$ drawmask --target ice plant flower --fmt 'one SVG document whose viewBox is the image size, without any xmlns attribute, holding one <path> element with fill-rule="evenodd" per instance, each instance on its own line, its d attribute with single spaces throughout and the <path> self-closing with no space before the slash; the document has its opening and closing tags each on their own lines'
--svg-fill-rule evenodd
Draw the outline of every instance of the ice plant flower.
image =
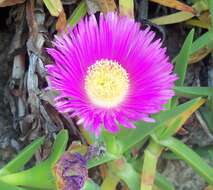
<svg viewBox="0 0 213 190">
<path fill-rule="evenodd" d="M 144 30 L 140 30 L 140 24 L 127 17 L 121 17 L 116 13 L 108 13 L 105 15 L 101 14 L 98 20 L 92 15 L 80 21 L 78 25 L 73 30 L 69 29 L 66 33 L 55 37 L 54 47 L 47 50 L 56 63 L 52 65 L 48 65 L 48 78 L 51 88 L 57 90 L 60 94 L 56 99 L 56 108 L 61 112 L 66 112 L 73 116 L 79 116 L 81 121 L 86 128 L 98 135 L 102 126 L 108 131 L 114 133 L 119 132 L 119 125 L 129 128 L 135 128 L 134 122 L 141 120 L 148 122 L 155 121 L 149 116 L 164 109 L 164 105 L 174 94 L 172 89 L 177 76 L 171 72 L 173 68 L 166 53 L 166 48 L 161 48 L 162 44 L 160 39 L 154 41 L 155 33 L 148 28 Z"/>
</svg>

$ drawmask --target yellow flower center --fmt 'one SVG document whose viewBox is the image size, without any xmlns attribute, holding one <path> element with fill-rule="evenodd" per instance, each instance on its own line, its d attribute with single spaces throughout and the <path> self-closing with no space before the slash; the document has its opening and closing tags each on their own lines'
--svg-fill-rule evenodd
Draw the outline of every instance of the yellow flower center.
<svg viewBox="0 0 213 190">
<path fill-rule="evenodd" d="M 106 108 L 110 108 L 115 107 L 121 103 L 124 99 L 127 94 L 128 89 L 129 85 L 128 75 L 126 71 L 121 65 L 114 61 L 103 59 L 104 60 L 95 61 L 97 62 L 89 67 L 88 66 L 87 74 L 85 80 L 85 88 L 88 96 L 92 102 L 93 103 L 98 106 Z"/>
</svg>

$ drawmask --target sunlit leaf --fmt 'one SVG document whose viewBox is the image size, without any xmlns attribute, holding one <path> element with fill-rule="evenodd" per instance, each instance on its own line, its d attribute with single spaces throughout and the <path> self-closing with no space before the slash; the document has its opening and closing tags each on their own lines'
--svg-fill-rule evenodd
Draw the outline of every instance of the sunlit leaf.
<svg viewBox="0 0 213 190">
<path fill-rule="evenodd" d="M 192 13 L 195 14 L 195 10 L 191 7 L 186 4 L 181 2 L 177 0 L 151 0 L 151 1 L 162 5 L 165 6 L 179 10 Z"/>
<path fill-rule="evenodd" d="M 159 114 L 154 116 L 157 122 L 153 123 L 148 123 L 141 121 L 140 121 L 134 124 L 138 127 L 135 129 L 129 129 L 123 128 L 120 133 L 117 134 L 117 139 L 119 142 L 121 146 L 122 150 L 123 153 L 140 142 L 148 136 L 154 132 L 155 133 L 160 133 L 162 129 L 163 131 L 165 128 L 165 123 L 166 123 L 173 118 L 175 118 L 183 113 L 188 109 L 194 104 L 197 102 L 199 102 L 201 98 L 197 98 L 189 101 L 183 104 L 179 105 L 175 108 L 162 112 Z"/>
<path fill-rule="evenodd" d="M 22 3 L 24 3 L 25 0 L 0 0 L 0 7 L 3 7 L 10 6 Z"/>
<path fill-rule="evenodd" d="M 40 147 L 44 140 L 44 138 L 39 138 L 29 145 L 19 153 L 16 157 L 0 170 L 0 175 L 5 175 L 11 173 L 13 173 L 17 172 L 24 167 L 25 164 L 31 159 L 34 154 L 39 148 Z"/>
<path fill-rule="evenodd" d="M 195 16 L 192 13 L 186 12 L 181 11 L 181 12 L 174 13 L 166 16 L 162 16 L 157 18 L 151 19 L 151 23 L 152 22 L 159 25 L 165 25 L 179 23 L 190 19 Z"/>
<path fill-rule="evenodd" d="M 171 109 L 167 111 L 165 111 L 161 113 L 156 116 L 156 120 L 160 122 L 158 122 L 158 128 L 157 126 L 153 132 L 153 134 L 159 137 L 160 136 L 167 130 L 167 126 L 172 119 L 176 119 L 192 107 L 192 106 L 198 104 L 196 103 L 204 101 L 200 98 L 195 98 L 197 99 L 193 99 L 183 104 L 179 105 L 178 106 Z M 177 125 L 179 124 L 177 123 L 176 123 Z"/>
<path fill-rule="evenodd" d="M 99 6 L 101 10 L 101 12 L 105 13 L 115 11 L 116 7 L 115 1 L 113 0 L 95 0 Z"/>
<path fill-rule="evenodd" d="M 62 12 L 63 8 L 61 1 L 62 0 L 43 0 L 44 2 L 44 3 L 52 16 L 60 16 L 58 15 Z"/>
<path fill-rule="evenodd" d="M 165 128 L 163 132 L 158 136 L 158 138 L 163 139 L 165 139 L 175 134 L 182 126 L 191 115 L 202 105 L 207 101 L 204 99 L 197 99 L 197 101 L 195 101 L 188 107 L 189 108 L 185 110 L 179 115 L 178 115 L 174 118 L 173 118 L 168 122 L 164 124 Z"/>
<path fill-rule="evenodd" d="M 134 18 L 134 1 L 132 0 L 119 0 L 119 9 L 120 15 L 124 15 L 128 16 L 132 18 Z"/>
<path fill-rule="evenodd" d="M 196 1 L 194 5 L 192 7 L 199 13 L 204 12 L 202 11 L 207 11 L 209 9 L 208 4 L 208 0 L 199 0 L 197 1 Z"/>
<path fill-rule="evenodd" d="M 211 28 L 209 27 L 211 26 L 207 23 L 201 20 L 197 19 L 193 19 L 195 18 L 191 19 L 185 22 L 185 24 L 187 24 L 193 26 L 202 28 L 207 29 Z"/>
<path fill-rule="evenodd" d="M 85 1 L 81 1 L 77 7 L 73 12 L 69 19 L 68 18 L 68 22 L 71 28 L 72 28 L 79 22 L 82 17 L 86 15 L 87 11 L 87 6 Z"/>
</svg>

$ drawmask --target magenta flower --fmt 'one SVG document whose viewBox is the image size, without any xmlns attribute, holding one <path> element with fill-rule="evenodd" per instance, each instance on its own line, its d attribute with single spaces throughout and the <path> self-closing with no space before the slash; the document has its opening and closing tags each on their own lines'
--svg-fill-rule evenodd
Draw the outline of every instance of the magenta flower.
<svg viewBox="0 0 213 190">
<path fill-rule="evenodd" d="M 173 65 L 169 62 L 169 58 L 166 54 L 166 48 L 161 48 L 161 40 L 153 41 L 155 34 L 148 28 L 144 30 L 140 30 L 140 24 L 127 17 L 121 17 L 114 13 L 109 13 L 105 15 L 101 14 L 98 22 L 93 14 L 82 21 L 71 31 L 70 30 L 59 37 L 55 37 L 54 48 L 48 49 L 48 52 L 53 58 L 56 64 L 48 66 L 49 81 L 52 88 L 58 91 L 60 94 L 56 99 L 56 107 L 61 113 L 65 112 L 69 113 L 71 117 L 76 116 L 80 116 L 80 122 L 84 123 L 85 128 L 99 135 L 102 124 L 106 130 L 110 132 L 115 133 L 119 131 L 119 125 L 129 128 L 135 128 L 134 122 L 141 120 L 148 122 L 154 122 L 154 119 L 150 118 L 150 114 L 154 114 L 164 109 L 163 105 L 174 95 L 173 89 L 174 81 L 178 78 L 172 73 Z"/>
</svg>

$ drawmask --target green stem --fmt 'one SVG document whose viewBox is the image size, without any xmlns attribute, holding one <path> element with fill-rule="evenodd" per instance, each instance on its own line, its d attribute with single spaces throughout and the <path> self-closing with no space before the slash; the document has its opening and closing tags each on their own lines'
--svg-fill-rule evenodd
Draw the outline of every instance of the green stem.
<svg viewBox="0 0 213 190">
<path fill-rule="evenodd" d="M 109 172 L 105 179 L 104 180 L 101 186 L 101 190 L 112 190 L 116 189 L 116 187 L 120 179 L 116 176 Z"/>
<path fill-rule="evenodd" d="M 141 190 L 152 190 L 152 189 L 154 182 L 156 170 L 157 162 L 160 155 L 162 151 L 163 147 L 158 144 L 152 140 L 151 140 L 148 146 L 144 152 L 144 159 L 142 171 L 141 180 Z"/>
</svg>

